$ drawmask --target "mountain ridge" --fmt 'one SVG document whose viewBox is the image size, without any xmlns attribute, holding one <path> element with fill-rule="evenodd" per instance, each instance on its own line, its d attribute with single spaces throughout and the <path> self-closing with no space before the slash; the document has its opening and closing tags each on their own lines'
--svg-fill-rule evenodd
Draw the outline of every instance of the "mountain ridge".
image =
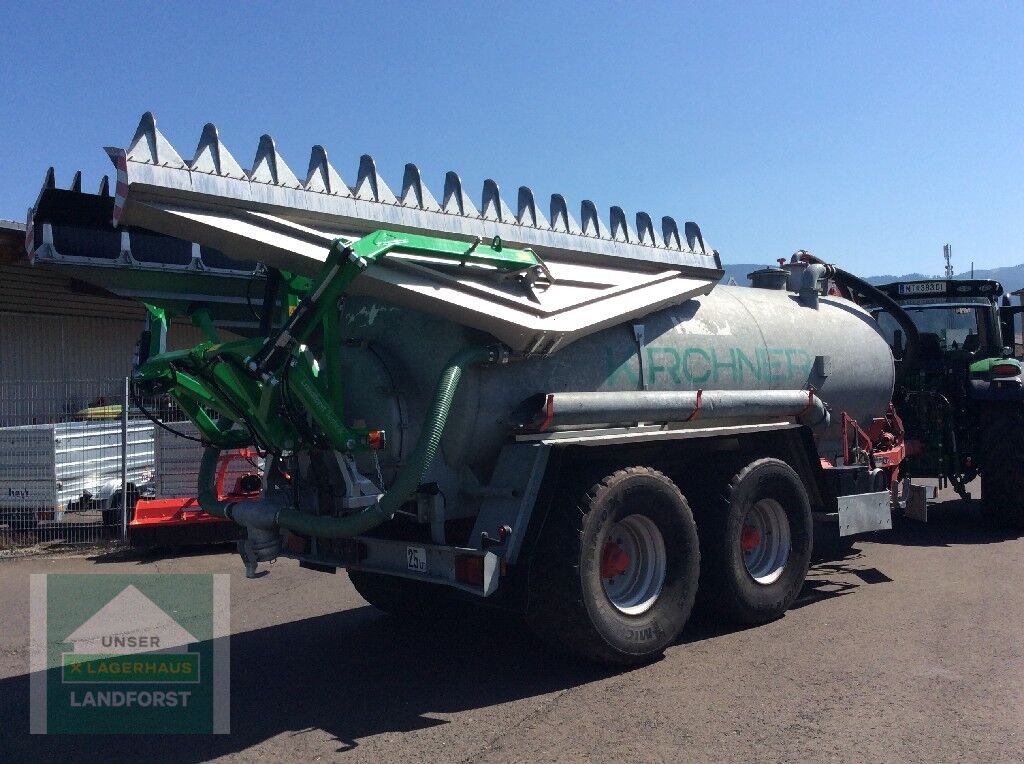
<svg viewBox="0 0 1024 764">
<path fill-rule="evenodd" d="M 1008 293 L 1024 288 L 1024 263 L 1016 265 L 993 268 L 974 268 L 973 279 L 993 279 L 999 281 Z M 728 283 L 732 277 L 738 285 L 749 286 L 748 274 L 756 270 L 769 267 L 765 264 L 741 263 L 722 264 L 725 272 L 721 283 Z M 938 274 L 909 273 L 900 275 L 886 274 L 860 277 L 873 284 L 883 284 L 898 281 L 944 278 Z M 954 274 L 955 279 L 972 279 L 971 271 Z"/>
</svg>

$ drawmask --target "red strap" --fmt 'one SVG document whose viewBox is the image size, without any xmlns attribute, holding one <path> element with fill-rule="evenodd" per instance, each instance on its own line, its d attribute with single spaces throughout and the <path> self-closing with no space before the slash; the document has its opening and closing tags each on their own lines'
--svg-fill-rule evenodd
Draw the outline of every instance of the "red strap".
<svg viewBox="0 0 1024 764">
<path fill-rule="evenodd" d="M 815 395 L 815 391 L 813 387 L 808 389 L 808 401 L 805 407 L 797 416 L 798 419 L 801 418 L 810 411 L 813 406 Z"/>
<path fill-rule="evenodd" d="M 683 422 L 689 422 L 697 419 L 702 405 L 702 389 L 698 389 L 696 392 L 696 399 L 694 408 L 690 415 Z"/>
<path fill-rule="evenodd" d="M 544 432 L 550 425 L 554 417 L 554 394 L 548 394 L 546 399 L 545 412 L 545 418 L 540 426 L 539 431 Z"/>
</svg>

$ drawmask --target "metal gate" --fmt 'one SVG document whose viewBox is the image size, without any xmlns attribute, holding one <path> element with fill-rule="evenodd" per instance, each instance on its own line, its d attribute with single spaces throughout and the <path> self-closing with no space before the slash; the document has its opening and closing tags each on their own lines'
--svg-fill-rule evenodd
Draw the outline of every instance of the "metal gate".
<svg viewBox="0 0 1024 764">
<path fill-rule="evenodd" d="M 136 500 L 154 495 L 155 424 L 144 411 L 165 422 L 184 418 L 165 401 L 133 401 L 127 377 L 74 380 L 36 380 L 29 382 L 5 382 L 0 385 L 0 551 L 30 549 L 44 543 L 125 543 Z"/>
</svg>

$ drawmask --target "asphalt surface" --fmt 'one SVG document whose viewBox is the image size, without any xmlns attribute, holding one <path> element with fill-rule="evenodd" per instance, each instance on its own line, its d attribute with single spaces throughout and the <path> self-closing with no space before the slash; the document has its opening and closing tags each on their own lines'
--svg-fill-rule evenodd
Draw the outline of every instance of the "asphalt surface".
<svg viewBox="0 0 1024 764">
<path fill-rule="evenodd" d="M 49 555 L 0 561 L 0 760 L 135 761 L 271 760 L 380 761 L 722 761 L 1007 762 L 1024 760 L 1024 536 L 986 529 L 972 507 L 948 500 L 932 508 L 930 525 L 905 524 L 892 533 L 859 542 L 843 558 L 815 563 L 798 603 L 781 620 L 756 628 L 730 631 L 698 618 L 656 664 L 628 671 L 609 671 L 570 663 L 508 621 L 490 620 L 435 626 L 397 621 L 365 605 L 344 576 L 303 571 L 290 561 L 278 562 L 262 579 L 246 580 L 237 557 L 221 548 L 179 555 Z M 224 736 L 106 737 L 28 736 L 28 575 L 35 572 L 126 572 L 231 572 L 232 734 Z"/>
</svg>

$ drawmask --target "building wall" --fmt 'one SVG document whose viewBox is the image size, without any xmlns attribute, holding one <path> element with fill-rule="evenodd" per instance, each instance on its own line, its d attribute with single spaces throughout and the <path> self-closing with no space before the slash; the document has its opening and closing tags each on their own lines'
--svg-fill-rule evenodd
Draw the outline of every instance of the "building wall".
<svg viewBox="0 0 1024 764">
<path fill-rule="evenodd" d="M 57 421 L 80 409 L 98 402 L 119 403 L 123 397 L 123 379 L 130 371 L 134 346 L 143 325 L 144 310 L 140 302 L 115 298 L 72 282 L 53 269 L 32 266 L 25 260 L 0 262 L 0 426 Z M 177 322 L 170 329 L 168 347 L 188 347 L 203 339 L 195 327 Z"/>
</svg>

